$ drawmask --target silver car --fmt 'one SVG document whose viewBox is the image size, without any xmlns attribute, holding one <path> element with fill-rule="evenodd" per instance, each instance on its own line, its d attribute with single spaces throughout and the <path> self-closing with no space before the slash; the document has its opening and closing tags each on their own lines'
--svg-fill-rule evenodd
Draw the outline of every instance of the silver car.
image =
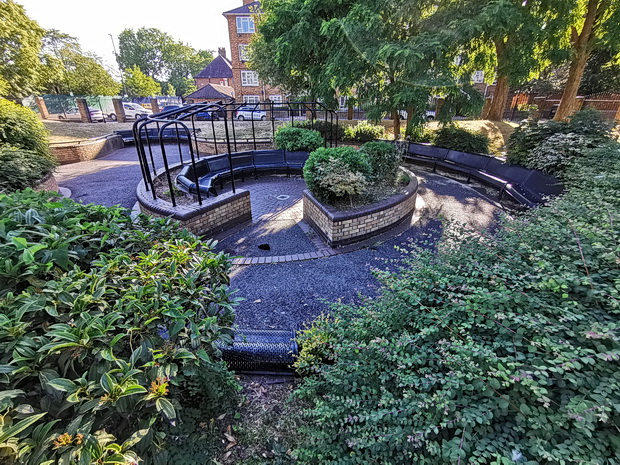
<svg viewBox="0 0 620 465">
<path fill-rule="evenodd" d="M 256 109 L 252 106 L 243 106 L 245 107 L 240 107 L 236 110 L 235 114 L 235 118 L 240 121 L 249 120 L 266 120 L 267 118 L 266 112 L 257 108 Z"/>
</svg>

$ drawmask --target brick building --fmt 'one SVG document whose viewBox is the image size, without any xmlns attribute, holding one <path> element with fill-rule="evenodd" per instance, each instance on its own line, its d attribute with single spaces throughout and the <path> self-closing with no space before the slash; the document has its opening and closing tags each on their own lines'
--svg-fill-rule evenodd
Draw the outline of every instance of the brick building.
<svg viewBox="0 0 620 465">
<path fill-rule="evenodd" d="M 279 89 L 265 84 L 258 79 L 258 74 L 247 67 L 249 47 L 252 37 L 256 30 L 254 17 L 261 13 L 259 1 L 243 0 L 243 6 L 223 13 L 228 22 L 228 27 L 231 53 L 232 75 L 232 86 L 234 90 L 234 95 L 237 102 L 254 103 L 270 100 L 274 102 L 281 102 L 285 100 L 283 92 Z"/>
<path fill-rule="evenodd" d="M 216 103 L 222 101 L 225 103 L 229 103 L 234 101 L 234 91 L 233 87 L 210 83 L 208 83 L 184 98 L 187 103 Z"/>
<path fill-rule="evenodd" d="M 226 52 L 225 48 L 218 48 L 218 56 L 211 61 L 203 70 L 194 77 L 195 85 L 199 90 L 208 84 L 214 84 L 222 86 L 232 86 L 233 73 L 231 61 L 226 57 Z"/>
</svg>

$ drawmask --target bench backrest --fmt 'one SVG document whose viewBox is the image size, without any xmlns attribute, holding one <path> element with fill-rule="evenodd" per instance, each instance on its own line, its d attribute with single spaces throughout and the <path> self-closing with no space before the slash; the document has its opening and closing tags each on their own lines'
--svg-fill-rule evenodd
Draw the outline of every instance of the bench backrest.
<svg viewBox="0 0 620 465">
<path fill-rule="evenodd" d="M 285 165 L 284 150 L 261 150 L 259 151 L 254 151 L 254 165 L 258 167 L 266 165 L 272 166 L 273 165 Z"/>
<path fill-rule="evenodd" d="M 304 151 L 285 151 L 285 157 L 286 163 L 304 165 L 307 160 L 309 156 L 309 153 Z"/>
<path fill-rule="evenodd" d="M 253 154 L 252 150 L 247 152 L 241 152 L 232 154 L 232 164 L 233 168 L 237 168 L 252 167 L 253 163 Z"/>
<path fill-rule="evenodd" d="M 521 184 L 525 182 L 532 173 L 534 171 L 521 166 L 508 164 L 493 160 L 489 162 L 484 171 L 490 174 L 513 184 Z"/>
<path fill-rule="evenodd" d="M 446 159 L 455 163 L 462 165 L 466 167 L 472 168 L 480 170 L 484 170 L 489 163 L 493 158 L 491 157 L 479 154 L 450 150 L 447 155 Z"/>
<path fill-rule="evenodd" d="M 222 156 L 211 157 L 206 159 L 209 167 L 209 173 L 213 174 L 216 173 L 225 171 L 230 169 L 230 167 L 227 154 Z"/>
<path fill-rule="evenodd" d="M 449 149 L 434 146 L 415 143 L 409 143 L 408 152 L 411 154 L 431 158 L 441 160 L 445 159 L 449 151 Z"/>
<path fill-rule="evenodd" d="M 563 189 L 562 183 L 552 176 L 536 170 L 532 172 L 532 175 L 520 186 L 525 190 L 538 193 L 542 195 L 557 195 L 562 193 Z"/>
</svg>

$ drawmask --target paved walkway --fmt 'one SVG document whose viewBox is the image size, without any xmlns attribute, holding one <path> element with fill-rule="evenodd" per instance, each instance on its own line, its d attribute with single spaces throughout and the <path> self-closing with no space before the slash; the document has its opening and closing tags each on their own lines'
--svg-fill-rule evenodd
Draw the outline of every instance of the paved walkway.
<svg viewBox="0 0 620 465">
<path fill-rule="evenodd" d="M 300 177 L 264 176 L 257 181 L 249 180 L 237 186 L 250 189 L 253 212 L 253 224 L 231 233 L 218 244 L 218 250 L 224 250 L 235 256 L 250 256 L 256 258 L 256 265 L 233 266 L 231 286 L 239 290 L 237 295 L 247 299 L 237 308 L 237 322 L 241 327 L 297 329 L 323 312 L 329 311 L 329 302 L 354 303 L 379 292 L 379 284 L 372 273 L 372 269 L 393 269 L 402 254 L 401 249 L 430 239 L 430 245 L 440 236 L 442 227 L 441 218 L 449 218 L 476 228 L 492 228 L 501 207 L 470 187 L 443 177 L 413 169 L 422 181 L 419 193 L 419 209 L 409 228 L 403 228 L 399 236 L 380 239 L 363 249 L 328 249 L 301 219 L 301 199 L 304 183 Z M 100 159 L 59 167 L 57 174 L 60 186 L 70 188 L 76 201 L 132 208 L 136 200 L 135 189 L 142 176 L 134 147 L 130 146 Z M 178 162 L 177 146 L 171 146 L 168 154 L 170 164 Z M 155 151 L 156 166 L 162 166 L 159 154 Z M 246 263 L 246 259 L 237 259 L 235 263 Z M 288 256 L 295 261 L 279 259 Z"/>
</svg>

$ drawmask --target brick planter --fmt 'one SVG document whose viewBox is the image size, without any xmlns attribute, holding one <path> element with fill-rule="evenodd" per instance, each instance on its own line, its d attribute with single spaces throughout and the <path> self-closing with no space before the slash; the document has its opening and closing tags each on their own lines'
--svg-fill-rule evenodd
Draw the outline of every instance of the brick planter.
<svg viewBox="0 0 620 465">
<path fill-rule="evenodd" d="M 197 202 L 190 205 L 179 205 L 175 207 L 169 202 L 159 198 L 153 200 L 152 193 L 145 189 L 144 180 L 139 183 L 137 190 L 138 201 L 141 212 L 157 217 L 170 217 L 180 222 L 181 226 L 198 235 L 208 235 L 217 233 L 251 220 L 252 216 L 249 190 L 237 189 L 237 193 L 226 193 L 214 198 L 203 198 L 203 205 L 199 205 Z M 163 169 L 158 172 L 158 176 L 166 175 Z M 180 165 L 170 167 L 172 169 Z"/>
<path fill-rule="evenodd" d="M 59 192 L 59 189 L 56 178 L 54 176 L 51 172 L 46 175 L 34 186 L 34 190 L 41 191 L 48 191 Z"/>
<path fill-rule="evenodd" d="M 117 135 L 108 135 L 102 137 L 81 141 L 62 143 L 54 143 L 50 144 L 51 151 L 60 164 L 69 164 L 89 160 L 106 155 L 124 146 L 122 138 Z"/>
<path fill-rule="evenodd" d="M 411 218 L 415 208 L 418 186 L 417 178 L 410 170 L 400 167 L 411 179 L 402 192 L 377 203 L 347 211 L 340 211 L 317 200 L 308 190 L 304 191 L 303 204 L 303 218 L 330 247 L 337 247 L 368 239 L 383 233 L 406 220 Z"/>
</svg>

